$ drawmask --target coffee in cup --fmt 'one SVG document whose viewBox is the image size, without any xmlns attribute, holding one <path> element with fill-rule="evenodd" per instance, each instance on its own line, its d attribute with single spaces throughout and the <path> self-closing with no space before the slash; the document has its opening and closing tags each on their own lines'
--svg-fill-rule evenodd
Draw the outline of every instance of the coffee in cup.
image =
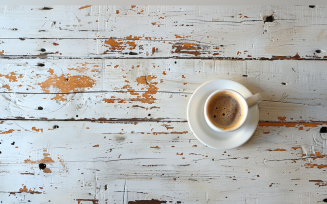
<svg viewBox="0 0 327 204">
<path fill-rule="evenodd" d="M 252 96 L 246 99 L 236 91 L 227 89 L 219 90 L 212 93 L 207 99 L 205 103 L 204 112 L 205 118 L 207 123 L 210 127 L 216 131 L 223 132 L 228 132 L 233 131 L 241 127 L 244 123 L 247 117 L 248 113 L 248 109 L 253 106 L 262 101 L 262 97 L 259 93 Z"/>
<path fill-rule="evenodd" d="M 230 92 L 224 91 L 226 92 L 221 92 L 217 94 L 213 97 L 211 99 L 208 103 L 207 113 L 208 117 L 212 124 L 213 124 L 217 127 L 223 129 L 227 129 L 232 128 L 238 124 L 243 114 L 242 113 L 243 109 L 240 103 L 237 99 L 232 92 Z"/>
</svg>

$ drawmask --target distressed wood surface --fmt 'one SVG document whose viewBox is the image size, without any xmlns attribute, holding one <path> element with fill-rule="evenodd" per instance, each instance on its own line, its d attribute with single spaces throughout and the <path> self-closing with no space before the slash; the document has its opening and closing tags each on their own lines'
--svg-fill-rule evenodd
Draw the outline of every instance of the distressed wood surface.
<svg viewBox="0 0 327 204">
<path fill-rule="evenodd" d="M 327 6 L 117 6 L 81 5 L 74 6 L 0 6 L 0 149 L 0 203 L 59 203 L 94 204 L 227 203 L 327 203 L 326 156 L 327 135 L 326 101 L 326 30 Z M 265 100 L 260 104 L 260 119 L 257 129 L 251 139 L 241 147 L 224 151 L 215 150 L 205 146 L 195 138 L 187 123 L 186 108 L 188 101 L 197 87 L 206 82 L 214 79 L 229 79 L 241 83 L 253 93 L 260 92 Z"/>
<path fill-rule="evenodd" d="M 3 57 L 31 57 L 88 58 L 164 58 L 179 57 L 235 59 L 323 59 L 327 58 L 325 51 L 327 35 L 326 30 L 327 6 L 317 6 L 313 8 L 306 6 L 215 6 L 92 6 L 84 8 L 80 6 L 53 7 L 33 6 L 18 7 L 14 6 L 0 6 L 2 25 L 0 29 L 1 48 L 0 53 Z"/>
</svg>

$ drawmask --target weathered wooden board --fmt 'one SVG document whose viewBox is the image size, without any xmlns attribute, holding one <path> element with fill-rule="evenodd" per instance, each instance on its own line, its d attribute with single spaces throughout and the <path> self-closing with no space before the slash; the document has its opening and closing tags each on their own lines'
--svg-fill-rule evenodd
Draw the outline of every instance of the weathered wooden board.
<svg viewBox="0 0 327 204">
<path fill-rule="evenodd" d="M 276 121 L 280 120 L 293 121 L 326 121 L 326 116 L 324 110 L 326 105 L 326 82 L 325 61 L 298 61 L 290 60 L 268 61 L 238 61 L 187 59 L 92 59 L 85 60 L 79 59 L 68 59 L 50 60 L 28 59 L 10 60 L 2 59 L 0 66 L 2 70 L 1 79 L 2 94 L 0 98 L 2 110 L 0 115 L 2 119 L 34 119 L 65 120 L 69 119 L 78 120 L 115 120 L 119 119 L 158 120 L 186 121 L 186 107 L 189 99 L 196 88 L 209 80 L 222 79 L 228 79 L 236 81 L 249 88 L 252 93 L 260 92 L 265 100 L 260 106 L 260 121 Z"/>
<path fill-rule="evenodd" d="M 326 139 L 325 134 L 319 134 L 320 127 L 312 128 L 307 131 L 289 127 L 259 127 L 253 137 L 243 146 L 233 150 L 221 151 L 214 150 L 204 146 L 193 136 L 187 124 L 179 122 L 122 123 L 100 123 L 96 122 L 54 121 L 47 122 L 33 121 L 2 121 L 1 129 L 9 131 L 1 137 L 1 153 L 0 178 L 8 185 L 0 185 L 0 201 L 12 202 L 53 203 L 73 203 L 74 199 L 95 199 L 102 203 L 127 203 L 131 201 L 157 199 L 161 201 L 176 203 L 202 203 L 206 202 L 237 203 L 253 203 L 257 202 L 274 203 L 279 202 L 288 203 L 301 202 L 305 203 L 322 201 L 326 195 L 325 189 L 326 181 L 324 175 L 326 167 L 325 163 Z M 40 162 L 46 164 L 46 169 L 39 169 Z"/>
<path fill-rule="evenodd" d="M 42 6 L 0 6 L 0 12 L 2 25 L 0 29 L 0 49 L 1 57 L 33 57 L 92 58 L 96 57 L 105 58 L 160 58 L 183 57 L 208 58 L 269 59 L 326 59 L 327 34 L 326 30 L 327 6 L 318 6 L 312 8 L 306 6 L 201 6 L 94 6 L 54 6 L 44 10 Z"/>
<path fill-rule="evenodd" d="M 326 110 L 326 30 L 327 6 L 121 6 L 81 5 L 74 6 L 0 6 L 0 203 L 55 203 L 94 204 L 225 203 L 326 203 L 326 149 L 327 141 L 326 130 L 327 125 Z M 194 91 L 203 83 L 217 79 L 229 79 L 241 83 L 253 93 L 260 92 L 265 100 L 260 104 L 260 120 L 257 130 L 249 141 L 240 147 L 225 151 L 219 151 L 206 147 L 195 138 L 187 123 L 186 106 Z"/>
</svg>

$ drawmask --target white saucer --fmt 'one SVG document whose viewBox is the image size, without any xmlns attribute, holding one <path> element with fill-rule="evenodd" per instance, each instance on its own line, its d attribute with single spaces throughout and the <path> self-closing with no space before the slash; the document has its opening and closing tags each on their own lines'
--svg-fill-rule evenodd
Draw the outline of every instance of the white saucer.
<svg viewBox="0 0 327 204">
<path fill-rule="evenodd" d="M 204 116 L 204 105 L 207 98 L 210 94 L 217 90 L 222 89 L 232 89 L 240 93 L 244 97 L 246 98 L 252 95 L 252 94 L 247 88 L 240 84 L 236 82 L 229 80 L 215 80 L 204 83 L 196 89 L 189 101 L 187 109 L 187 119 L 190 127 L 193 133 L 197 139 L 205 145 L 215 149 L 224 150 L 234 148 L 239 146 L 243 144 L 248 141 L 255 131 L 259 121 L 259 110 L 258 105 L 254 106 L 249 109 L 248 116 L 243 126 L 236 130 L 232 132 L 224 132 L 226 133 L 217 132 L 210 128 L 206 122 Z"/>
</svg>

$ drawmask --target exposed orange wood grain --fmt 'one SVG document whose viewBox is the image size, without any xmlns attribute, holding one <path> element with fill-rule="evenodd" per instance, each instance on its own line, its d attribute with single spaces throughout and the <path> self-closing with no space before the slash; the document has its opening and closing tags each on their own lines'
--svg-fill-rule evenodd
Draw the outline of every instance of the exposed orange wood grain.
<svg viewBox="0 0 327 204">
<path fill-rule="evenodd" d="M 286 151 L 286 149 L 282 149 L 278 148 L 273 150 L 268 150 L 271 151 Z"/>
<path fill-rule="evenodd" d="M 14 129 L 11 129 L 7 131 L 0 132 L 0 134 L 8 134 L 14 132 Z"/>
<path fill-rule="evenodd" d="M 278 120 L 283 121 L 285 121 L 286 117 L 278 117 Z"/>
<path fill-rule="evenodd" d="M 83 6 L 79 8 L 80 10 L 83 9 L 93 6 L 91 5 L 85 5 L 87 6 Z"/>
<path fill-rule="evenodd" d="M 4 77 L 10 80 L 8 81 L 10 82 L 17 82 L 17 77 L 15 72 L 11 72 L 10 74 L 4 75 L 0 74 L 0 77 Z M 22 75 L 18 77 L 20 78 L 24 77 L 22 76 Z"/>
<path fill-rule="evenodd" d="M 277 59 L 302 59 L 298 54 L 298 53 L 294 56 L 272 56 L 272 58 Z"/>
<path fill-rule="evenodd" d="M 36 127 L 32 127 L 32 131 L 33 130 L 37 132 L 41 132 L 39 131 L 43 132 L 43 128 L 37 129 Z"/>
<path fill-rule="evenodd" d="M 45 173 L 52 173 L 52 171 L 48 168 L 46 168 L 42 171 Z"/>
<path fill-rule="evenodd" d="M 50 68 L 49 67 L 48 71 L 52 76 L 54 74 L 54 70 Z"/>
<path fill-rule="evenodd" d="M 265 126 L 266 126 L 283 127 L 281 126 L 289 127 L 294 127 L 298 126 L 311 127 L 315 127 L 319 125 L 327 125 L 327 121 L 323 121 L 319 122 L 318 121 L 316 122 L 259 122 L 259 124 L 258 125 L 262 127 Z"/>
<path fill-rule="evenodd" d="M 45 93 L 50 93 L 50 91 L 51 87 L 59 89 L 59 93 L 68 93 L 76 91 L 83 91 L 87 88 L 92 88 L 95 84 L 95 80 L 91 78 L 88 76 L 72 76 L 68 75 L 66 76 L 62 74 L 61 76 L 54 75 L 50 76 L 47 80 L 39 84 Z M 64 94 L 56 94 L 56 96 L 52 98 L 52 100 L 56 100 L 65 101 L 66 99 Z"/>
<path fill-rule="evenodd" d="M 20 187 L 19 192 L 23 193 L 24 192 L 34 194 L 35 193 L 39 193 L 41 192 L 30 190 L 32 189 L 29 189 L 25 186 L 23 184 L 23 188 L 21 188 Z"/>
<path fill-rule="evenodd" d="M 51 163 L 55 161 L 50 157 L 45 157 L 42 159 L 37 161 L 33 161 L 29 159 L 24 160 L 25 163 L 33 163 L 31 164 L 36 163 Z"/>
<path fill-rule="evenodd" d="M 319 169 L 326 168 L 327 166 L 327 165 L 321 164 L 320 165 L 316 164 L 307 163 L 306 165 L 305 163 L 306 168 L 314 168 L 315 166 Z"/>
</svg>

